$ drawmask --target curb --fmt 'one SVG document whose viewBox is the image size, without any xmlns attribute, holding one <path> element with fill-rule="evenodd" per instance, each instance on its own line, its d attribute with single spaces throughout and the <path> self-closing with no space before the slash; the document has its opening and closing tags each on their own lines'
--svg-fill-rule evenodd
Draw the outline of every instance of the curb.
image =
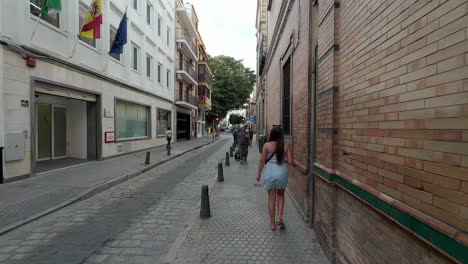
<svg viewBox="0 0 468 264">
<path fill-rule="evenodd" d="M 81 193 L 76 196 L 65 201 L 55 206 L 33 215 L 23 220 L 0 229 L 0 237 L 16 229 L 50 214 L 68 206 L 83 200 L 89 199 L 93 196 L 111 188 L 121 183 L 125 182 L 138 176 L 152 169 L 186 154 L 193 151 L 204 147 L 218 140 L 220 137 L 213 139 L 207 143 L 197 146 L 166 159 L 153 164 L 148 165 L 142 168 L 110 180 L 106 182 L 97 185 Z"/>
</svg>

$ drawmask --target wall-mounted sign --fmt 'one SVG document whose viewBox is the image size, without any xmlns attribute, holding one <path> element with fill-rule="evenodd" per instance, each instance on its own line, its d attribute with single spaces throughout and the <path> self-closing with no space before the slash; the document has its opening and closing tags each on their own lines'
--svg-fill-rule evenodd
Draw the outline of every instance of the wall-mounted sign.
<svg viewBox="0 0 468 264">
<path fill-rule="evenodd" d="M 110 109 L 106 109 L 105 107 L 104 112 L 104 117 L 113 117 L 113 114 L 111 110 Z"/>
<path fill-rule="evenodd" d="M 111 143 L 115 142 L 115 132 L 113 131 L 107 131 L 109 132 L 105 132 L 105 143 Z"/>
</svg>

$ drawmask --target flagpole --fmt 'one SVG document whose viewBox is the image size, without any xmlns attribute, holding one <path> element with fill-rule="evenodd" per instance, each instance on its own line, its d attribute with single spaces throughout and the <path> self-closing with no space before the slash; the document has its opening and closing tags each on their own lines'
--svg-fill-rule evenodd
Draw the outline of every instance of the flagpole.
<svg viewBox="0 0 468 264">
<path fill-rule="evenodd" d="M 79 40 L 79 37 L 85 22 L 88 14 L 90 11 L 92 7 L 92 5 L 94 1 L 92 1 L 86 13 L 86 17 L 84 18 L 82 23 L 80 27 L 80 30 L 76 36 L 77 36 L 77 38 L 71 53 L 70 57 L 71 59 L 74 55 L 74 52 L 76 48 L 77 44 Z"/>
<path fill-rule="evenodd" d="M 38 17 L 38 19 L 33 32 L 30 40 L 32 41 L 35 35 L 36 31 L 38 27 L 38 25 L 43 14 L 42 13 L 42 8 L 41 6 L 41 11 Z M 45 5 L 47 5 L 48 0 L 46 0 Z"/>
<path fill-rule="evenodd" d="M 110 57 L 111 57 L 109 53 L 107 53 L 107 57 L 103 70 L 104 71 L 107 69 L 108 63 L 110 59 Z M 123 16 L 125 16 L 128 8 L 128 5 L 127 5 L 125 10 Z M 112 46 L 108 49 L 110 50 L 112 47 Z M 109 37 L 110 39 L 110 34 Z"/>
</svg>

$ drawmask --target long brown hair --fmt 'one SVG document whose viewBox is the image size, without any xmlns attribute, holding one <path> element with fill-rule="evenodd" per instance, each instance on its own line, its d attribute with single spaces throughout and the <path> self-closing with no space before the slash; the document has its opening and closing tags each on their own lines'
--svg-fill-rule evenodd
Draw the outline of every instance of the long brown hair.
<svg viewBox="0 0 468 264">
<path fill-rule="evenodd" d="M 284 138 L 282 130 L 280 126 L 275 126 L 271 129 L 269 139 L 268 143 L 269 142 L 276 141 L 276 149 L 275 154 L 276 152 L 277 163 L 282 166 L 284 159 Z"/>
</svg>

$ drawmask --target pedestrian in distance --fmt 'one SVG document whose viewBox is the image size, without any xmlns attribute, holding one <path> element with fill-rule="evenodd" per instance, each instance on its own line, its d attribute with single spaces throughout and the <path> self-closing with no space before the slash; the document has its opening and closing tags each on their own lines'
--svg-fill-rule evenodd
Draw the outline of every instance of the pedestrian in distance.
<svg viewBox="0 0 468 264">
<path fill-rule="evenodd" d="M 239 151 L 241 165 L 243 165 L 247 160 L 248 151 L 248 147 L 250 139 L 249 135 L 246 132 L 245 128 L 244 128 L 238 133 L 237 138 L 237 143 Z"/>
<path fill-rule="evenodd" d="M 285 225 L 283 221 L 283 212 L 285 199 L 285 195 L 284 195 L 288 180 L 286 164 L 293 165 L 293 154 L 290 146 L 284 142 L 284 136 L 280 126 L 276 126 L 271 129 L 268 143 L 264 144 L 263 148 L 257 176 L 256 178 L 258 182 L 261 182 L 263 188 L 268 191 L 268 206 L 270 221 L 270 229 L 275 232 L 277 224 L 281 229 L 285 229 Z M 275 224 L 275 209 L 276 205 L 278 210 L 277 219 Z"/>
<path fill-rule="evenodd" d="M 252 126 L 249 131 L 250 140 L 249 143 L 250 148 L 252 146 L 254 131 L 252 130 Z"/>
<path fill-rule="evenodd" d="M 171 127 L 168 127 L 165 133 L 166 138 L 167 140 L 167 144 L 166 149 L 170 148 L 172 146 L 170 146 L 172 138 L 173 131 L 172 133 Z"/>
</svg>

